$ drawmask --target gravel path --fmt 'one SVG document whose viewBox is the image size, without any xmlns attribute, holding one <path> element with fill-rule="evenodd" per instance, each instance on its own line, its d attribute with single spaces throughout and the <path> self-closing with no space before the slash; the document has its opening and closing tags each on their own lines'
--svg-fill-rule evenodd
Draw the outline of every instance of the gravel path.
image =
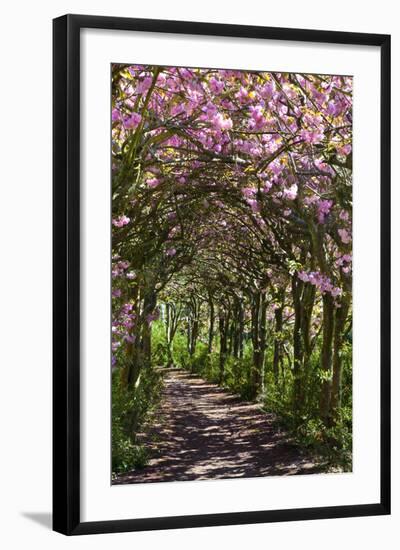
<svg viewBox="0 0 400 550">
<path fill-rule="evenodd" d="M 117 484 L 150 482 L 196 480 L 302 474 L 316 473 L 320 469 L 319 465 L 288 440 L 285 434 L 277 428 L 272 414 L 262 412 L 257 404 L 241 401 L 235 396 L 200 378 L 178 369 L 165 370 L 163 393 L 161 403 L 151 428 L 147 433 L 141 435 L 142 440 L 150 450 L 151 458 L 147 467 L 119 476 L 113 483 Z"/>
</svg>

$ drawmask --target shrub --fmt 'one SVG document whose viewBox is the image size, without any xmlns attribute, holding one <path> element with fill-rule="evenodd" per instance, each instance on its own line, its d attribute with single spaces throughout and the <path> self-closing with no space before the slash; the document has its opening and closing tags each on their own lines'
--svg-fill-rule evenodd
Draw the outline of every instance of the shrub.
<svg viewBox="0 0 400 550">
<path fill-rule="evenodd" d="M 159 400 L 162 381 L 161 376 L 158 372 L 149 368 L 143 368 L 140 376 L 134 388 L 125 386 L 121 383 L 118 371 L 113 374 L 112 385 L 112 465 L 113 475 L 127 471 L 133 468 L 142 468 L 147 464 L 148 456 L 147 450 L 137 439 L 137 434 L 143 427 L 149 415 L 154 409 Z"/>
</svg>

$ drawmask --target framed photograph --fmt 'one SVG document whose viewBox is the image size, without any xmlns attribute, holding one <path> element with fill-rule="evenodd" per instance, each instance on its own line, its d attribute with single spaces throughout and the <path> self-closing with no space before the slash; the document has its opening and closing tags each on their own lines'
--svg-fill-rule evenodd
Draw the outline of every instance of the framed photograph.
<svg viewBox="0 0 400 550">
<path fill-rule="evenodd" d="M 69 535 L 390 514 L 390 35 L 73 15 L 54 19 L 54 470 L 54 530 Z"/>
</svg>

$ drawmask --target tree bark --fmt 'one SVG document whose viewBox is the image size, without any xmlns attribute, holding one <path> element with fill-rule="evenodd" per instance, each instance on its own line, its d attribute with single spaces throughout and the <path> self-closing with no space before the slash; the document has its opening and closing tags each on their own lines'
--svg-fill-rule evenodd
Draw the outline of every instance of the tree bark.
<svg viewBox="0 0 400 550">
<path fill-rule="evenodd" d="M 327 293 L 323 295 L 323 339 L 321 351 L 320 365 L 323 376 L 320 393 L 320 402 L 319 406 L 320 410 L 320 416 L 326 423 L 329 413 L 330 398 L 332 381 L 332 345 L 334 326 L 334 308 L 333 299 L 330 294 Z"/>
<path fill-rule="evenodd" d="M 341 405 L 342 360 L 342 352 L 344 330 L 350 304 L 350 295 L 346 295 L 341 300 L 340 307 L 335 309 L 335 321 L 333 341 L 333 364 L 332 368 L 333 372 L 332 377 L 332 385 L 329 416 L 333 420 L 334 420 Z"/>
<path fill-rule="evenodd" d="M 177 309 L 176 305 L 172 303 L 166 303 L 166 331 L 167 353 L 167 366 L 169 367 L 173 366 L 173 341 L 175 336 L 179 321 L 180 313 L 180 308 Z"/>
<path fill-rule="evenodd" d="M 213 341 L 214 333 L 215 313 L 214 308 L 214 304 L 212 298 L 210 298 L 209 301 L 209 321 L 208 342 L 208 353 L 211 354 L 212 352 Z"/>
<path fill-rule="evenodd" d="M 265 294 L 259 292 L 255 295 L 252 310 L 252 326 L 253 348 L 253 362 L 250 380 L 250 394 L 252 398 L 255 398 L 263 389 L 264 361 L 266 337 L 266 305 Z"/>
<path fill-rule="evenodd" d="M 312 350 L 311 337 L 310 333 L 312 316 L 315 300 L 316 290 L 315 286 L 305 282 L 302 295 L 301 306 L 301 327 L 303 347 L 303 357 L 302 380 L 302 389 L 304 405 L 307 406 L 307 404 L 309 393 L 308 389 L 310 373 L 310 362 Z"/>
<path fill-rule="evenodd" d="M 144 295 L 143 310 L 142 337 L 141 348 L 143 356 L 143 362 L 146 367 L 151 367 L 151 323 L 147 321 L 147 317 L 154 312 L 156 306 L 157 300 L 156 291 L 152 290 Z"/>
<path fill-rule="evenodd" d="M 283 319 L 283 307 L 278 307 L 275 311 L 275 330 L 274 347 L 273 364 L 274 382 L 277 387 L 279 383 L 279 365 L 281 360 L 282 350 L 282 341 Z"/>
<path fill-rule="evenodd" d="M 301 296 L 304 284 L 294 276 L 292 279 L 292 294 L 295 317 L 294 321 L 293 338 L 293 373 L 294 377 L 293 396 L 293 406 L 295 411 L 300 411 L 303 407 L 304 403 L 304 399 L 302 379 L 302 368 L 304 352 L 302 337 L 301 322 L 302 318 L 301 303 Z"/>
<path fill-rule="evenodd" d="M 219 384 L 223 384 L 225 373 L 225 366 L 227 351 L 227 336 L 228 320 L 226 312 L 220 313 L 219 316 L 220 348 L 219 361 Z"/>
</svg>

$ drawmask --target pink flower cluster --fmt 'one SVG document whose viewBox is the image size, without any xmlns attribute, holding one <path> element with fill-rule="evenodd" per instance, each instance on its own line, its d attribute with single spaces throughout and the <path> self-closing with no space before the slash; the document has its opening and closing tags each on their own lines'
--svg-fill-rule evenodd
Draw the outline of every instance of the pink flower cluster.
<svg viewBox="0 0 400 550">
<path fill-rule="evenodd" d="M 297 196 L 298 191 L 298 187 L 296 183 L 294 183 L 290 188 L 286 189 L 284 189 L 283 193 L 283 197 L 289 200 L 295 200 Z"/>
<path fill-rule="evenodd" d="M 130 262 L 125 260 L 124 261 L 120 260 L 122 261 L 115 262 L 113 263 L 112 270 L 112 277 L 115 278 L 123 276 L 128 268 L 130 264 Z"/>
<path fill-rule="evenodd" d="M 349 254 L 345 254 L 343 255 L 338 257 L 335 262 L 336 267 L 340 268 L 345 275 L 351 271 L 352 256 Z"/>
<path fill-rule="evenodd" d="M 133 310 L 134 305 L 128 302 L 123 304 L 119 310 L 116 311 L 113 307 L 112 336 L 112 366 L 115 367 L 117 360 L 116 354 L 121 347 L 123 343 L 134 343 L 136 336 L 132 332 L 136 322 L 136 314 Z"/>
<path fill-rule="evenodd" d="M 126 225 L 130 222 L 130 218 L 124 215 L 122 215 L 117 218 L 112 220 L 112 224 L 116 227 L 120 228 Z"/>
<path fill-rule="evenodd" d="M 151 188 L 155 188 L 160 184 L 160 180 L 158 178 L 154 177 L 154 178 L 147 179 L 146 182 L 147 186 Z"/>
<path fill-rule="evenodd" d="M 232 119 L 228 117 L 224 117 L 221 113 L 217 113 L 212 119 L 212 123 L 215 129 L 225 131 L 223 130 L 228 130 L 232 129 L 233 125 Z"/>
<path fill-rule="evenodd" d="M 223 91 L 224 87 L 224 82 L 215 78 L 216 77 L 212 77 L 209 82 L 209 86 L 211 91 L 216 94 L 220 94 Z"/>
<path fill-rule="evenodd" d="M 323 223 L 325 222 L 327 216 L 328 216 L 333 204 L 333 200 L 319 200 L 317 205 L 317 209 L 318 213 L 317 214 L 318 222 L 322 224 Z"/>
<path fill-rule="evenodd" d="M 248 125 L 250 129 L 256 131 L 261 130 L 267 125 L 267 120 L 264 115 L 264 109 L 260 104 L 255 106 L 251 106 L 250 109 L 251 117 Z"/>
<path fill-rule="evenodd" d="M 134 129 L 138 127 L 141 122 L 142 118 L 142 117 L 139 113 L 133 112 L 130 116 L 124 119 L 124 123 L 126 128 L 129 129 Z"/>
<path fill-rule="evenodd" d="M 329 277 L 323 274 L 318 271 L 308 272 L 303 271 L 299 271 L 297 275 L 300 280 L 307 282 L 315 286 L 319 289 L 322 294 L 326 293 L 330 293 L 334 297 L 340 296 L 342 294 L 342 290 L 338 287 L 335 287 L 332 283 Z"/>
<path fill-rule="evenodd" d="M 309 130 L 304 129 L 300 131 L 300 137 L 306 142 L 311 144 L 315 144 L 319 143 L 324 139 L 324 135 L 323 132 L 317 129 L 313 129 Z"/>
<path fill-rule="evenodd" d="M 338 233 L 340 237 L 342 242 L 345 244 L 349 244 L 351 241 L 351 236 L 347 230 L 342 228 L 338 230 Z"/>
<path fill-rule="evenodd" d="M 255 213 L 259 213 L 260 211 L 260 203 L 256 200 L 258 199 L 247 198 L 246 201 L 250 207 L 254 214 Z"/>
</svg>

